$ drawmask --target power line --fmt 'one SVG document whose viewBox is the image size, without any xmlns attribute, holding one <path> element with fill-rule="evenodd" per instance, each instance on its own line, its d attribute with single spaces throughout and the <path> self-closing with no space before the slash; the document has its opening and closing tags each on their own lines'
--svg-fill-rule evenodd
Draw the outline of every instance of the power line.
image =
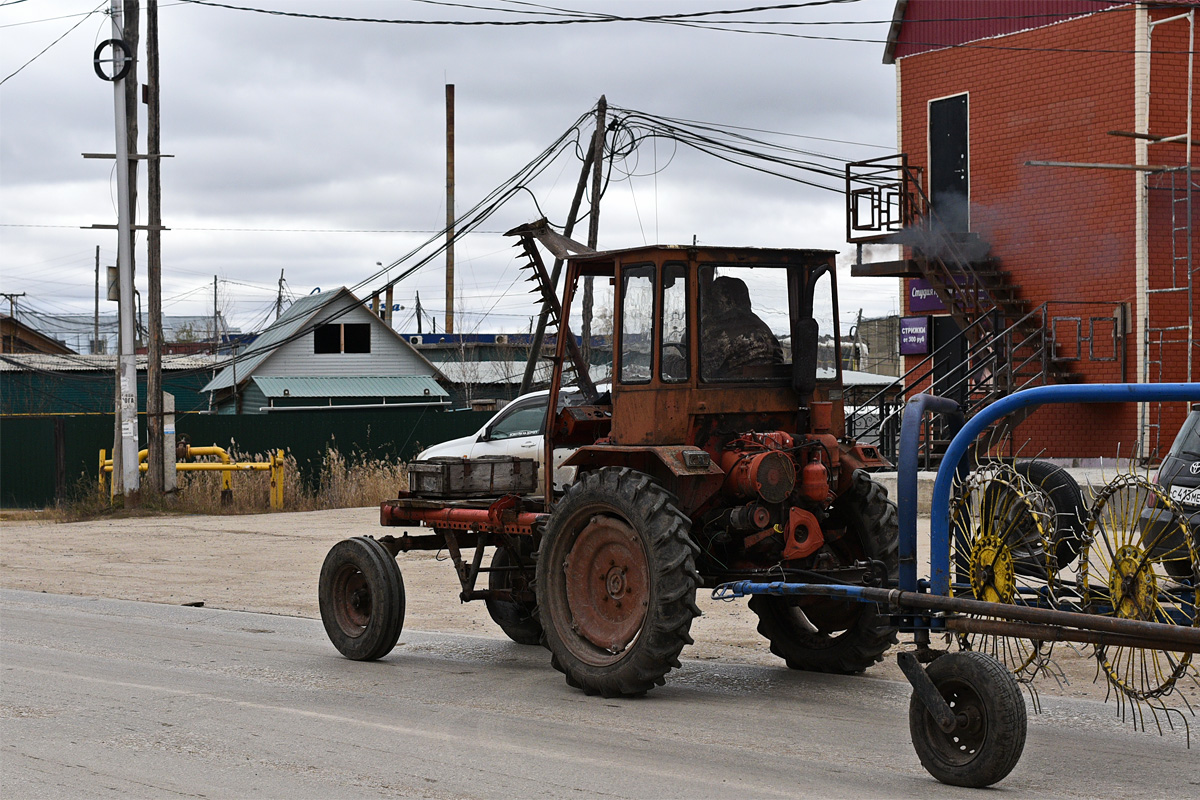
<svg viewBox="0 0 1200 800">
<path fill-rule="evenodd" d="M 106 0 L 102 0 L 100 4 L 90 12 L 82 17 L 65 32 L 12 73 L 0 81 L 0 86 L 19 73 L 43 55 L 77 28 L 90 17 L 106 5 Z"/>
</svg>

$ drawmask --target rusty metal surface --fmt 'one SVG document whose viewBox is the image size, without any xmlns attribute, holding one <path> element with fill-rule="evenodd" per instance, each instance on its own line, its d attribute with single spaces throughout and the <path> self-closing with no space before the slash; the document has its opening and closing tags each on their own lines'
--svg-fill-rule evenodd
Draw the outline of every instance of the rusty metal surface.
<svg viewBox="0 0 1200 800">
<path fill-rule="evenodd" d="M 1161 649 L 1163 642 L 1154 638 L 1086 630 L 1060 626 L 968 617 L 950 617 L 945 620 L 946 628 L 957 632 L 1030 639 L 1035 641 L 1048 642 L 1062 641 L 1103 645 Z M 1189 653 L 1200 653 L 1200 644 L 1174 644 L 1170 647 L 1174 652 Z"/>
<path fill-rule="evenodd" d="M 519 505 L 505 498 L 487 506 L 459 504 L 402 498 L 383 502 L 380 507 L 380 525 L 385 526 L 414 526 L 422 524 L 439 531 L 470 531 L 519 535 L 530 535 L 545 517 L 544 513 L 521 510 Z"/>
<path fill-rule="evenodd" d="M 645 619 L 649 599 L 650 579 L 649 567 L 637 532 L 624 521 L 612 516 L 597 514 L 579 534 L 567 557 L 565 564 L 567 601 L 573 616 L 572 624 L 578 627 L 579 634 L 598 647 L 613 654 L 620 653 L 638 634 Z"/>
</svg>

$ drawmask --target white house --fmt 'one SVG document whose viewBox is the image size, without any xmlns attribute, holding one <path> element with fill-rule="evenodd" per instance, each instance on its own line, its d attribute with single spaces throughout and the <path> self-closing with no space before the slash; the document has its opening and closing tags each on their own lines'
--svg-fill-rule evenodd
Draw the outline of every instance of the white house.
<svg viewBox="0 0 1200 800">
<path fill-rule="evenodd" d="M 220 414 L 255 414 L 298 410 L 435 406 L 449 404 L 449 394 L 438 381 L 446 381 L 442 373 L 402 337 L 394 332 L 344 286 L 336 291 L 310 295 L 295 302 L 280 318 L 213 378 L 202 390 L 211 393 L 213 408 Z"/>
</svg>

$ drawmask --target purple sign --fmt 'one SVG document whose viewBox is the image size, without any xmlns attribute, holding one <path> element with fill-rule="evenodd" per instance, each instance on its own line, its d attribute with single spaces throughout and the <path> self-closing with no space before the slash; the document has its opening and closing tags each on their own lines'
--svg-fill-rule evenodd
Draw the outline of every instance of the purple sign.
<svg viewBox="0 0 1200 800">
<path fill-rule="evenodd" d="M 932 286 L 926 279 L 920 278 L 908 280 L 908 290 L 909 310 L 913 312 L 930 312 L 945 311 L 946 307 L 940 300 Z"/>
<path fill-rule="evenodd" d="M 900 319 L 900 355 L 925 355 L 930 352 L 929 341 L 930 318 L 926 316 L 918 316 L 914 317 L 905 317 Z"/>
</svg>

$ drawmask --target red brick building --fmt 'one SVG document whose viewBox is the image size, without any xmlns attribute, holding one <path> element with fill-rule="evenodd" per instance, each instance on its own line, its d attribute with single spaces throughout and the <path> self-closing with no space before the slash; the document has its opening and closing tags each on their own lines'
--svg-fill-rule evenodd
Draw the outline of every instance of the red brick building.
<svg viewBox="0 0 1200 800">
<path fill-rule="evenodd" d="M 1196 184 L 1193 97 L 1200 91 L 1196 3 L 1122 3 L 1085 0 L 899 0 L 884 59 L 896 67 L 898 142 L 935 224 L 958 236 L 969 231 L 991 247 L 987 258 L 970 257 L 995 293 L 995 333 L 1024 317 L 1027 329 L 1040 324 L 1048 355 L 1039 362 L 1012 366 L 1008 391 L 1031 383 L 1032 372 L 1042 369 L 1036 383 L 1200 380 L 1196 284 L 1200 252 L 1192 253 L 1192 232 L 1200 226 L 1200 186 Z M 1186 412 L 1181 403 L 1144 408 L 1122 405 L 1039 409 L 1019 426 L 1015 442 L 1050 457 L 1108 457 L 1129 455 L 1140 435 L 1147 456 L 1168 445 Z M 931 314 L 929 337 L 933 347 L 974 317 L 966 311 L 955 315 L 956 326 L 912 289 L 930 285 L 946 306 L 957 289 L 924 262 L 914 269 L 914 248 L 908 248 L 906 266 L 891 273 L 905 276 L 905 315 Z M 924 357 L 909 355 L 910 369 Z"/>
</svg>

